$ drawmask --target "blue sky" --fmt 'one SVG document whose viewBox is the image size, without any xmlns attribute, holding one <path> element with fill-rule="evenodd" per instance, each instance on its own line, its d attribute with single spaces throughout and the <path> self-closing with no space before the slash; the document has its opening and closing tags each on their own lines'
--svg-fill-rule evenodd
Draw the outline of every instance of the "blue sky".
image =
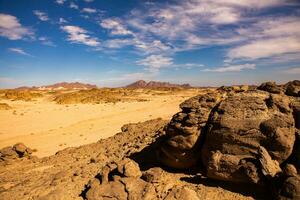
<svg viewBox="0 0 300 200">
<path fill-rule="evenodd" d="M 149 1 L 133 0 L 41 0 L 0 0 L 0 88 L 8 88 L 29 85 L 44 85 L 64 81 L 77 81 L 96 84 L 100 86 L 121 86 L 140 79 L 149 80 L 167 81 L 177 83 L 190 83 L 196 86 L 212 86 L 238 84 L 256 84 L 263 81 L 272 80 L 282 83 L 292 79 L 300 79 L 300 1 L 286 0 L 192 0 Z"/>
</svg>

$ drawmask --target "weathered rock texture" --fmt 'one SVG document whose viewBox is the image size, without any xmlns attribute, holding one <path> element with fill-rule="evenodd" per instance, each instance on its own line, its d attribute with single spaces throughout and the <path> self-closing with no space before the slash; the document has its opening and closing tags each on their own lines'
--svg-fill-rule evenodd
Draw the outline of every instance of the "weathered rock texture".
<svg viewBox="0 0 300 200">
<path fill-rule="evenodd" d="M 287 194 L 287 197 L 292 198 L 298 197 L 300 185 L 295 185 L 298 180 L 298 175 L 286 179 L 287 176 L 282 173 L 281 167 L 285 167 L 287 163 L 294 164 L 299 171 L 299 147 L 299 132 L 300 114 L 299 110 L 300 98 L 298 97 L 299 89 L 299 81 L 293 81 L 279 87 L 273 82 L 267 82 L 258 87 L 259 90 L 243 90 L 237 87 L 223 87 L 218 89 L 215 93 L 199 95 L 188 100 L 180 105 L 182 111 L 174 115 L 171 121 L 166 127 L 166 136 L 160 143 L 157 154 L 162 164 L 173 168 L 182 169 L 201 168 L 199 166 L 203 166 L 206 176 L 213 179 L 232 182 L 258 184 L 264 184 L 269 181 L 272 183 L 279 182 L 282 189 L 280 195 L 283 195 L 284 188 L 293 194 Z"/>
<path fill-rule="evenodd" d="M 6 147 L 0 150 L 0 162 L 8 162 L 13 161 L 17 159 L 27 158 L 31 158 L 31 153 L 32 155 L 33 150 L 27 147 L 22 143 L 18 143 L 11 147 Z"/>
<path fill-rule="evenodd" d="M 45 200 L 56 199 L 60 200 L 93 199 L 169 199 L 191 199 L 196 200 L 197 198 L 206 200 L 233 199 L 244 200 L 258 197 L 263 198 L 264 192 L 254 192 L 252 188 L 226 184 L 220 185 L 207 179 L 203 176 L 178 172 L 177 173 L 169 172 L 162 168 L 156 160 L 155 152 L 157 138 L 163 136 L 163 128 L 167 122 L 163 120 L 158 119 L 148 121 L 143 123 L 124 125 L 121 132 L 110 138 L 101 140 L 96 143 L 74 148 L 68 148 L 57 153 L 56 155 L 39 159 L 16 159 L 12 162 L 8 161 L 0 161 L 0 199 L 11 200 L 21 199 L 24 200 L 31 199 Z"/>
</svg>

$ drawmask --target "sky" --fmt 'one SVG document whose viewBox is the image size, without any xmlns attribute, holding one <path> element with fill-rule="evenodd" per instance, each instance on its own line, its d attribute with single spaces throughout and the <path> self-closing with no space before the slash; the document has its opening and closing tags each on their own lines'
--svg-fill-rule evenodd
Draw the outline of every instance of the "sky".
<svg viewBox="0 0 300 200">
<path fill-rule="evenodd" d="M 300 78 L 300 0 L 294 0 L 159 0 L 125 0 L 0 0 L 0 88 L 12 88 L 22 86 L 35 86 L 46 85 L 62 81 L 90 83 L 107 87 L 116 87 L 128 84 L 137 80 L 146 80 L 166 81 L 174 83 L 189 83 L 194 86 L 214 86 L 244 84 L 257 84 L 270 80 L 281 83 Z"/>
</svg>

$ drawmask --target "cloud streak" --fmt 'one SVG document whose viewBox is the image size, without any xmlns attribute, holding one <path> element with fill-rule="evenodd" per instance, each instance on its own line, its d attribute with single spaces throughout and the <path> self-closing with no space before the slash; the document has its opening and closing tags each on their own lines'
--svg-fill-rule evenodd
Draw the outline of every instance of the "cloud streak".
<svg viewBox="0 0 300 200">
<path fill-rule="evenodd" d="M 19 48 L 8 48 L 9 51 L 12 52 L 22 55 L 33 57 L 32 55 L 24 51 L 23 49 Z"/>
<path fill-rule="evenodd" d="M 81 28 L 82 27 L 67 25 L 69 26 L 62 26 L 61 29 L 66 32 L 68 33 L 68 38 L 67 40 L 72 42 L 73 43 L 83 44 L 88 46 L 95 47 L 99 46 L 100 44 L 100 42 L 96 39 L 98 38 L 91 37 L 85 29 Z"/>
<path fill-rule="evenodd" d="M 97 12 L 97 10 L 93 8 L 84 8 L 83 7 L 82 12 L 92 14 Z"/>
<path fill-rule="evenodd" d="M 215 68 L 211 68 L 213 69 L 208 68 L 201 71 L 208 72 L 220 72 L 218 73 L 227 72 L 238 72 L 248 69 L 248 70 L 252 70 L 256 69 L 256 65 L 254 64 L 243 64 L 239 65 L 233 65 L 221 67 Z"/>
</svg>

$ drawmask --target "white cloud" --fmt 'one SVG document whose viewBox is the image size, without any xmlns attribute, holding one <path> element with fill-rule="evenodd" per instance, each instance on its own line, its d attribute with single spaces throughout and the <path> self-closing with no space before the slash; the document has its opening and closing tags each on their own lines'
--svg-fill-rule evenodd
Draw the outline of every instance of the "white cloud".
<svg viewBox="0 0 300 200">
<path fill-rule="evenodd" d="M 290 68 L 286 70 L 282 71 L 285 73 L 290 74 L 300 74 L 300 67 L 293 67 L 295 68 Z"/>
<path fill-rule="evenodd" d="M 77 5 L 73 2 L 71 2 L 69 6 L 70 8 L 75 9 L 79 9 L 78 5 Z"/>
<path fill-rule="evenodd" d="M 68 21 L 61 17 L 59 19 L 59 24 L 67 23 Z"/>
<path fill-rule="evenodd" d="M 70 26 L 62 26 L 61 29 L 68 33 L 68 41 L 70 41 L 74 43 L 79 43 L 84 44 L 86 45 L 95 47 L 100 45 L 100 42 L 96 39 L 98 38 L 91 37 L 86 30 L 80 27 L 76 26 L 72 26 L 68 25 Z"/>
<path fill-rule="evenodd" d="M 98 11 L 96 9 L 92 8 L 84 8 L 83 7 L 82 12 L 88 13 L 92 14 L 90 13 L 95 13 Z"/>
<path fill-rule="evenodd" d="M 23 49 L 19 48 L 8 48 L 9 51 L 19 54 L 28 56 L 32 57 L 32 55 L 24 51 Z"/>
<path fill-rule="evenodd" d="M 48 37 L 39 37 L 38 40 L 41 41 L 42 44 L 53 47 L 57 47 L 56 46 Z"/>
<path fill-rule="evenodd" d="M 83 0 L 88 3 L 95 1 L 93 0 Z"/>
<path fill-rule="evenodd" d="M 24 27 L 20 24 L 18 19 L 14 16 L 6 14 L 0 14 L 0 36 L 6 37 L 7 38 L 11 40 L 15 40 L 22 39 L 28 37 L 33 37 L 34 35 L 34 33 L 28 28 Z"/>
<path fill-rule="evenodd" d="M 253 12 L 258 12 L 262 9 L 289 4 L 289 0 L 268 0 L 264 1 L 258 0 L 243 0 L 239 1 L 231 0 L 189 0 L 180 2 L 173 4 L 149 4 L 145 10 L 133 10 L 128 17 L 122 21 L 122 24 L 134 31 L 138 38 L 145 40 L 145 38 L 154 38 L 169 43 L 173 51 L 184 51 L 208 46 L 225 45 L 230 45 L 247 41 L 254 38 L 249 34 L 243 34 L 238 31 L 243 24 L 246 28 L 255 22 L 263 21 L 265 17 L 253 18 Z M 290 27 L 294 26 L 294 31 L 298 31 L 296 27 L 291 24 Z M 230 27 L 224 25 L 235 25 Z M 282 25 L 281 29 L 285 29 Z"/>
<path fill-rule="evenodd" d="M 173 65 L 173 60 L 172 58 L 160 55 L 150 55 L 144 59 L 137 61 L 137 64 L 140 65 L 147 67 L 145 68 L 152 72 L 155 72 L 161 69 L 162 68 L 171 67 L 169 66 Z"/>
<path fill-rule="evenodd" d="M 242 37 L 246 38 L 245 42 L 242 43 L 230 49 L 227 55 L 229 60 L 236 59 L 258 59 L 262 58 L 285 57 L 286 54 L 300 54 L 300 29 L 297 27 L 300 27 L 300 22 L 299 17 L 267 17 L 265 18 L 261 18 L 256 22 L 250 25 L 246 28 L 238 28 L 237 33 Z"/>
<path fill-rule="evenodd" d="M 67 0 L 56 0 L 55 2 L 58 4 L 65 4 L 63 3 Z"/>
<path fill-rule="evenodd" d="M 221 67 L 210 69 L 210 68 L 202 70 L 202 71 L 209 72 L 239 72 L 246 69 L 250 69 L 252 70 L 256 68 L 256 65 L 254 64 L 242 64 L 240 65 L 234 65 Z"/>
<path fill-rule="evenodd" d="M 228 52 L 228 57 L 231 59 L 252 59 L 267 58 L 278 55 L 283 54 L 291 53 L 300 52 L 300 38 L 288 37 L 289 38 L 282 37 L 284 38 L 278 38 L 264 39 L 256 40 L 246 44 L 236 47 L 232 49 Z"/>
<path fill-rule="evenodd" d="M 48 15 L 44 12 L 38 10 L 34 10 L 33 13 L 37 16 L 39 20 L 44 21 L 48 21 L 49 19 Z"/>
<path fill-rule="evenodd" d="M 238 0 L 240 1 L 232 0 L 219 0 L 218 3 L 221 3 L 233 6 L 247 7 L 250 8 L 263 8 L 277 6 L 281 5 L 288 4 L 288 1 L 284 0 L 263 0 L 265 1 L 257 0 Z"/>
<path fill-rule="evenodd" d="M 133 45 L 133 41 L 130 39 L 113 39 L 109 40 L 106 40 L 104 44 L 105 47 L 115 49 L 121 48 L 125 46 Z"/>
<path fill-rule="evenodd" d="M 114 35 L 132 35 L 133 33 L 124 26 L 121 24 L 120 20 L 114 19 L 107 18 L 109 19 L 102 20 L 101 24 L 100 22 L 101 27 L 103 27 L 103 28 L 111 30 L 111 34 Z"/>
</svg>

